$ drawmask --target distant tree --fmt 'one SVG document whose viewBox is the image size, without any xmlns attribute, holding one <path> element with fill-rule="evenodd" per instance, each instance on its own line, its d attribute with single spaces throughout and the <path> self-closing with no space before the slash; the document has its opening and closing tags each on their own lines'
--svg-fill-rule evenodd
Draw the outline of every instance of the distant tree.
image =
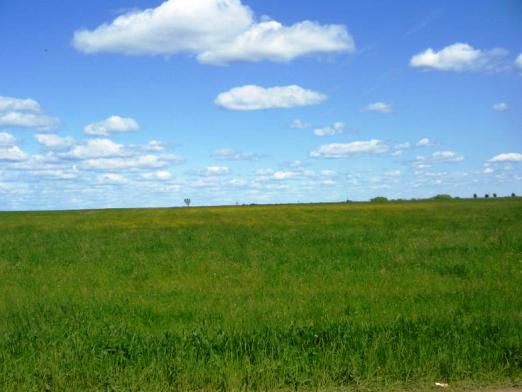
<svg viewBox="0 0 522 392">
<path fill-rule="evenodd" d="M 478 197 L 476 193 L 473 195 L 474 200 L 475 199 L 477 199 L 477 197 Z"/>
<path fill-rule="evenodd" d="M 439 194 L 432 198 L 435 200 L 448 200 L 452 199 L 452 196 L 447 194 Z"/>
<path fill-rule="evenodd" d="M 191 201 L 191 199 L 190 198 L 186 198 L 185 197 L 184 202 L 187 207 L 190 207 Z"/>
<path fill-rule="evenodd" d="M 372 198 L 370 201 L 373 203 L 387 202 L 389 200 L 385 197 L 380 196 L 378 197 Z"/>
<path fill-rule="evenodd" d="M 511 197 L 516 197 L 516 195 L 517 194 L 513 193 L 512 192 Z"/>
<path fill-rule="evenodd" d="M 497 198 L 497 194 L 495 193 L 493 193 L 493 197 L 496 198 Z"/>
<path fill-rule="evenodd" d="M 489 198 L 489 194 L 485 194 L 485 198 Z"/>
</svg>

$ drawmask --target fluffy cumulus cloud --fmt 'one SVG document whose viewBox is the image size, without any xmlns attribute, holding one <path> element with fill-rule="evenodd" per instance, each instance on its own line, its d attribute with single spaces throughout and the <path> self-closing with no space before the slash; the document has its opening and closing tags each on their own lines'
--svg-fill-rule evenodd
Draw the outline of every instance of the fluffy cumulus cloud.
<svg viewBox="0 0 522 392">
<path fill-rule="evenodd" d="M 88 135 L 97 136 L 107 136 L 113 133 L 120 133 L 125 132 L 136 131 L 140 129 L 139 125 L 135 119 L 128 117 L 127 118 L 114 115 L 100 122 L 94 123 L 87 125 L 84 129 L 84 133 Z"/>
<path fill-rule="evenodd" d="M 127 183 L 128 181 L 126 177 L 120 174 L 112 173 L 105 173 L 107 174 L 100 175 L 99 178 L 99 182 L 105 184 L 118 185 Z"/>
<path fill-rule="evenodd" d="M 368 141 L 357 141 L 349 143 L 337 143 L 324 145 L 315 150 L 310 153 L 310 156 L 316 158 L 345 158 L 362 154 L 379 154 L 388 151 L 389 146 L 380 140 L 373 139 Z"/>
<path fill-rule="evenodd" d="M 366 111 L 384 113 L 391 113 L 392 111 L 392 107 L 388 103 L 382 102 L 376 102 L 368 105 L 362 110 Z"/>
<path fill-rule="evenodd" d="M 448 163 L 455 163 L 463 161 L 464 157 L 456 152 L 447 150 L 448 151 L 437 151 L 432 154 L 428 156 L 417 156 L 414 164 L 417 169 L 423 169 L 431 167 L 435 164 Z"/>
<path fill-rule="evenodd" d="M 125 147 L 112 141 L 109 139 L 92 139 L 83 144 L 76 145 L 67 152 L 62 155 L 65 157 L 79 159 L 97 158 L 106 157 L 113 157 L 125 155 Z"/>
<path fill-rule="evenodd" d="M 16 140 L 14 136 L 6 132 L 0 132 L 0 146 L 10 146 L 14 145 Z"/>
<path fill-rule="evenodd" d="M 165 144 L 159 141 L 153 140 L 152 140 L 145 146 L 143 148 L 144 151 L 155 152 L 160 152 L 165 150 L 166 148 Z"/>
<path fill-rule="evenodd" d="M 330 126 L 321 128 L 317 128 L 314 130 L 314 134 L 321 137 L 324 136 L 330 136 L 338 134 L 341 134 L 345 132 L 345 124 L 342 122 L 337 122 Z"/>
<path fill-rule="evenodd" d="M 271 175 L 273 172 L 273 170 L 269 168 L 264 168 L 260 169 L 257 169 L 255 174 L 257 175 L 255 176 L 265 177 Z"/>
<path fill-rule="evenodd" d="M 208 177 L 222 176 L 230 174 L 230 168 L 226 166 L 209 166 L 205 168 L 197 171 L 196 174 L 201 176 Z"/>
<path fill-rule="evenodd" d="M 272 174 L 272 179 L 279 181 L 290 179 L 296 175 L 296 173 L 289 171 L 276 171 L 276 172 Z"/>
<path fill-rule="evenodd" d="M 505 49 L 499 48 L 488 50 L 475 49 L 470 45 L 466 43 L 455 43 L 437 51 L 430 48 L 413 56 L 410 60 L 410 66 L 445 71 L 492 71 L 501 67 L 508 53 Z"/>
<path fill-rule="evenodd" d="M 498 111 L 504 111 L 508 109 L 509 107 L 509 105 L 507 103 L 501 102 L 493 105 L 493 110 Z"/>
<path fill-rule="evenodd" d="M 223 65 L 238 61 L 255 62 L 266 60 L 277 62 L 288 62 L 298 57 L 313 53 L 326 53 L 348 51 L 353 51 L 354 47 L 353 39 L 347 32 L 345 27 L 340 25 L 320 25 L 314 22 L 305 21 L 287 27 L 276 21 L 266 21 L 257 24 L 253 24 L 249 29 L 229 43 L 202 53 L 197 57 L 202 63 Z"/>
<path fill-rule="evenodd" d="M 35 134 L 35 138 L 38 143 L 48 148 L 54 149 L 70 147 L 74 143 L 74 139 L 70 137 L 63 137 L 53 134 Z"/>
<path fill-rule="evenodd" d="M 522 162 L 522 153 L 517 153 L 513 152 L 511 153 L 504 153 L 497 155 L 489 160 L 488 162 L 494 162 L 492 163 L 499 162 Z"/>
<path fill-rule="evenodd" d="M 23 161 L 29 158 L 28 154 L 23 151 L 17 146 L 13 146 L 11 147 L 3 147 L 5 148 L 0 147 L 0 161 Z"/>
<path fill-rule="evenodd" d="M 421 138 L 416 144 L 417 147 L 429 147 L 434 146 L 433 140 L 432 142 L 429 138 Z"/>
<path fill-rule="evenodd" d="M 172 175 L 169 171 L 165 170 L 160 170 L 158 171 L 150 172 L 142 174 L 142 178 L 150 180 L 166 181 L 171 179 Z"/>
<path fill-rule="evenodd" d="M 147 169 L 160 168 L 165 166 L 169 163 L 174 163 L 179 162 L 180 158 L 176 157 L 165 157 L 149 154 L 150 155 L 145 155 L 133 157 L 107 158 L 103 158 L 87 159 L 83 161 L 82 165 L 85 169 L 100 170 L 134 170 Z"/>
<path fill-rule="evenodd" d="M 237 87 L 223 93 L 219 94 L 215 100 L 215 104 L 220 107 L 229 110 L 244 111 L 270 109 L 285 109 L 302 106 L 317 105 L 324 101 L 327 97 L 320 93 L 310 90 L 308 90 L 296 85 L 279 87 L 265 88 L 254 85 L 245 85 L 247 86 Z"/>
<path fill-rule="evenodd" d="M 459 162 L 464 160 L 463 156 L 453 151 L 437 151 L 432 154 L 432 158 L 436 161 L 441 162 Z"/>
<path fill-rule="evenodd" d="M 354 40 L 344 25 L 321 25 L 315 22 L 303 21 L 290 26 L 285 26 L 278 22 L 264 17 L 258 22 L 250 8 L 242 4 L 240 0 L 167 0 L 155 8 L 135 11 L 120 16 L 109 23 L 105 23 L 93 30 L 80 30 L 74 33 L 73 44 L 79 50 L 86 53 L 106 52 L 139 55 L 175 55 L 181 53 L 186 53 L 197 56 L 198 62 L 215 65 L 222 65 L 240 61 L 255 62 L 266 60 L 280 62 L 286 62 L 300 56 L 317 53 L 351 52 L 355 50 Z"/>
<path fill-rule="evenodd" d="M 37 112 L 37 113 L 42 111 L 40 104 L 36 101 L 32 99 L 24 99 L 8 97 L 4 97 L 0 96 L 0 112 L 13 111 L 22 111 Z"/>
<path fill-rule="evenodd" d="M 522 53 L 518 55 L 515 61 L 515 64 L 518 69 L 518 70 L 522 72 Z"/>
<path fill-rule="evenodd" d="M 238 161 L 247 160 L 245 161 L 251 160 L 255 160 L 259 158 L 258 154 L 251 152 L 246 152 L 238 151 L 231 149 L 226 148 L 224 149 L 220 149 L 213 152 L 212 157 L 219 160 L 227 160 Z"/>
<path fill-rule="evenodd" d="M 403 142 L 405 143 L 400 143 L 395 145 L 394 148 L 397 150 L 405 150 L 410 148 L 411 146 L 412 145 L 408 142 Z"/>
<path fill-rule="evenodd" d="M 337 173 L 335 171 L 331 170 L 323 170 L 320 172 L 321 176 L 328 177 L 332 177 L 336 175 Z"/>
<path fill-rule="evenodd" d="M 42 130 L 46 130 L 54 128 L 59 124 L 58 120 L 45 114 L 40 104 L 36 101 L 32 99 L 24 99 L 9 97 L 4 97 L 0 96 L 0 127 L 36 128 Z"/>
<path fill-rule="evenodd" d="M 311 123 L 299 119 L 295 119 L 291 122 L 290 126 L 291 128 L 296 129 L 303 129 L 310 128 L 312 127 Z"/>
</svg>

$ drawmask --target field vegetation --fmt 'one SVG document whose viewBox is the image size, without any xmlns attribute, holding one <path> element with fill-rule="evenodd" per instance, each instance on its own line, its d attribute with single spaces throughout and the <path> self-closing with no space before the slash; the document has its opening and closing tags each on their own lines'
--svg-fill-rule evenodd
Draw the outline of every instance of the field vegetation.
<svg viewBox="0 0 522 392">
<path fill-rule="evenodd" d="M 430 201 L 277 206 L 0 213 L 0 391 L 59 390 L 149 391 L 330 390 L 346 388 L 360 390 L 432 389 L 434 382 L 448 382 L 453 389 L 492 386 L 520 386 L 522 381 L 522 198 L 479 200 L 434 200 Z"/>
</svg>

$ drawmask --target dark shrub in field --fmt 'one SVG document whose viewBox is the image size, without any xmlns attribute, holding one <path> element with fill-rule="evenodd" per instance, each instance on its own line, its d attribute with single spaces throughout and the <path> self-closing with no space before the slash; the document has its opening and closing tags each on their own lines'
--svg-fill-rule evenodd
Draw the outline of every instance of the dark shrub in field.
<svg viewBox="0 0 522 392">
<path fill-rule="evenodd" d="M 452 198 L 452 196 L 447 194 L 439 194 L 434 197 L 433 196 L 433 200 L 451 200 Z"/>
</svg>

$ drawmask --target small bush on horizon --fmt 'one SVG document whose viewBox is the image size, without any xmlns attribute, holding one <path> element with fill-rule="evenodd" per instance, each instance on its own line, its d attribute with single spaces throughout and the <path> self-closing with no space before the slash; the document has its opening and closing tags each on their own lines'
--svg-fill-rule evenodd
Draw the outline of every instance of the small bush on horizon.
<svg viewBox="0 0 522 392">
<path fill-rule="evenodd" d="M 452 198 L 452 196 L 448 194 L 438 194 L 431 199 L 436 200 L 451 200 Z"/>
</svg>

